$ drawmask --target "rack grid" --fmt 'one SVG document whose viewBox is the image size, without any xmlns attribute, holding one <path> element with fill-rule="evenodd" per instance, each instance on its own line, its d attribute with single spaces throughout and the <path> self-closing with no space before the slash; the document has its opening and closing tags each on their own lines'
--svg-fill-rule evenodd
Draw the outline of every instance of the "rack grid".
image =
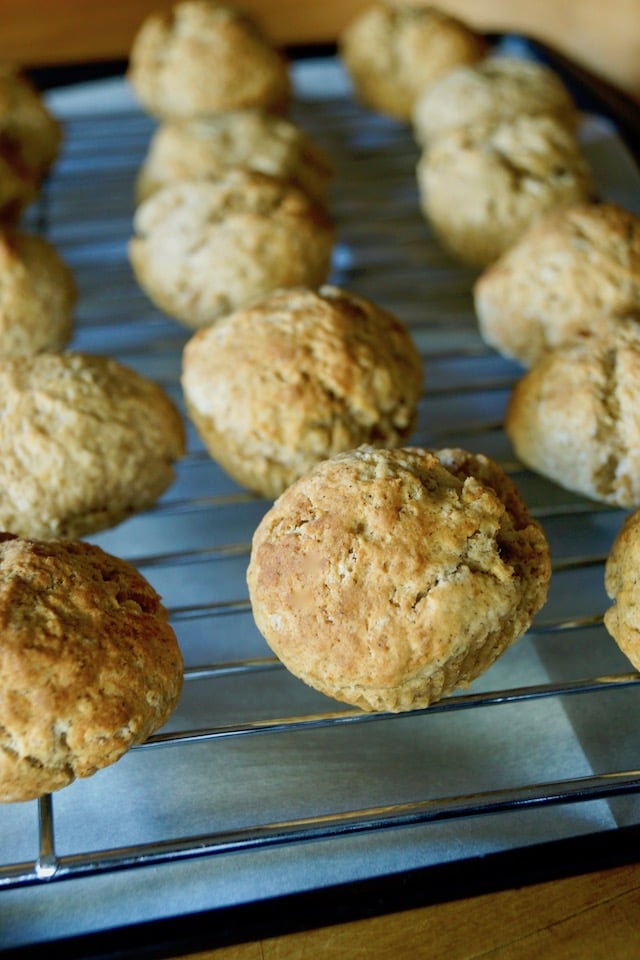
<svg viewBox="0 0 640 960">
<path fill-rule="evenodd" d="M 164 597 L 186 658 L 185 690 L 180 706 L 167 726 L 112 767 L 39 802 L 0 808 L 0 942 L 9 947 L 214 906 L 232 905 L 335 883 L 629 826 L 640 822 L 637 750 L 639 680 L 604 629 L 604 560 L 625 513 L 574 495 L 520 467 L 501 428 L 504 405 L 521 370 L 482 344 L 470 296 L 475 275 L 451 261 L 435 242 L 419 210 L 415 173 L 418 150 L 407 127 L 361 109 L 352 99 L 338 61 L 330 59 L 297 63 L 294 118 L 328 150 L 337 168 L 331 206 L 338 232 L 331 281 L 390 308 L 409 325 L 425 362 L 425 388 L 413 443 L 434 447 L 459 445 L 494 457 L 512 474 L 532 512 L 543 524 L 552 549 L 553 575 L 549 601 L 526 636 L 466 692 L 458 692 L 426 710 L 399 715 L 371 715 L 334 703 L 292 678 L 270 654 L 253 623 L 244 580 L 252 532 L 269 504 L 239 488 L 211 461 L 187 418 L 188 448 L 174 484 L 154 508 L 90 539 L 138 566 Z M 135 177 L 153 129 L 119 80 L 97 85 L 107 109 L 73 109 L 65 118 L 65 149 L 27 225 L 51 238 L 75 272 L 80 294 L 73 349 L 108 354 L 162 383 L 184 412 L 179 382 L 181 350 L 191 333 L 156 310 L 136 285 L 127 260 Z M 639 195 L 637 171 L 607 120 L 589 115 L 581 131 L 603 195 L 633 208 Z"/>
</svg>

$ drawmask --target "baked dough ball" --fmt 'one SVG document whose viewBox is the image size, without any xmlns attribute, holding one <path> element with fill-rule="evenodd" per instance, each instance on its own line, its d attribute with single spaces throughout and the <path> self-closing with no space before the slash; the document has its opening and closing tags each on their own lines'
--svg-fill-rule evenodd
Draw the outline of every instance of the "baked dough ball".
<svg viewBox="0 0 640 960">
<path fill-rule="evenodd" d="M 460 450 L 382 449 L 363 447 L 322 462 L 288 488 L 269 510 L 255 531 L 247 577 L 256 626 L 289 671 L 322 693 L 372 711 L 403 711 L 424 707 L 460 686 L 465 686 L 487 669 L 527 628 L 546 599 L 550 572 L 549 550 L 542 528 L 531 518 L 516 489 L 499 466 L 487 458 Z"/>
<path fill-rule="evenodd" d="M 220 181 L 181 181 L 158 190 L 137 209 L 134 219 L 135 234 L 129 245 L 130 260 L 138 282 L 158 308 L 190 328 L 206 326 L 254 297 L 280 287 L 300 285 L 317 286 L 325 281 L 330 270 L 335 230 L 326 213 L 301 190 L 259 173 L 235 169 Z"/>
<path fill-rule="evenodd" d="M 188 412 L 209 452 L 237 482 L 267 497 L 275 497 L 316 462 L 361 444 L 396 445 L 408 437 L 415 424 L 423 380 L 422 360 L 407 329 L 398 319 L 364 299 L 329 285 L 316 291 L 300 288 L 275 291 L 195 334 L 184 349 L 182 385 Z"/>
<path fill-rule="evenodd" d="M 529 367 L 547 350 L 588 334 L 596 316 L 604 314 L 618 316 L 640 309 L 640 217 L 613 203 L 579 205 L 551 213 L 534 223 L 511 248 L 481 274 L 474 287 L 474 304 L 481 334 L 486 342 L 503 354 Z"/>
<path fill-rule="evenodd" d="M 640 549 L 640 510 L 627 516 L 613 543 L 605 564 L 605 588 L 613 604 L 604 614 L 604 623 L 607 630 L 636 670 L 640 670 L 640 620 L 638 614 L 640 607 L 640 582 L 638 576 L 638 569 Z"/>
<path fill-rule="evenodd" d="M 76 302 L 76 286 L 72 272 L 51 243 L 38 236 L 0 228 L 0 357 L 4 357 L 58 350 L 67 344 L 72 334 L 73 312 Z"/>
<path fill-rule="evenodd" d="M 547 115 L 522 116 L 495 124 L 478 124 L 453 130 L 439 137 L 430 149 L 424 150 L 418 164 L 417 175 L 421 208 L 440 242 L 454 257 L 472 266 L 483 267 L 492 262 L 517 240 L 532 222 L 548 211 L 592 199 L 594 192 L 593 178 L 576 136 L 555 118 Z"/>
<path fill-rule="evenodd" d="M 626 508 L 640 505 L 640 325 L 637 317 L 621 320 L 606 317 L 600 329 L 595 329 L 590 337 L 549 351 L 516 383 L 506 411 L 505 428 L 518 458 L 527 466 L 570 490 L 599 501 Z"/>
<path fill-rule="evenodd" d="M 87 777 L 118 760 L 134 745 L 142 742 L 166 722 L 178 703 L 183 683 L 183 662 L 178 643 L 158 594 L 133 566 L 87 543 L 76 541 L 37 541 L 0 534 L 0 802 L 28 801 L 64 787 L 79 777 Z"/>
<path fill-rule="evenodd" d="M 185 0 L 169 10 L 153 12 L 143 22 L 132 43 L 127 78 L 135 94 L 146 111 L 159 118 L 185 118 L 218 111 L 257 106 L 280 113 L 288 108 L 292 96 L 288 64 L 262 33 L 255 22 L 232 4 L 220 3 L 215 0 Z"/>
<path fill-rule="evenodd" d="M 495 123 L 525 114 L 532 115 L 545 114 L 554 116 L 569 129 L 577 129 L 578 114 L 573 98 L 557 73 L 539 62 L 513 57 L 490 56 L 474 64 L 466 64 L 455 68 L 421 93 L 415 104 L 412 117 L 414 133 L 418 142 L 429 146 L 439 135 L 452 129 L 480 122 Z"/>
<path fill-rule="evenodd" d="M 239 167 L 254 170 L 299 187 L 319 202 L 325 203 L 334 168 L 329 157 L 304 130 L 290 120 L 256 109 L 246 109 L 223 112 L 189 121 L 166 121 L 157 127 L 152 137 L 136 183 L 137 200 L 142 201 L 161 186 L 179 180 L 216 180 L 222 178 L 233 168 Z"/>
<path fill-rule="evenodd" d="M 420 5 L 403 5 L 397 7 L 383 3 L 373 3 L 348 24 L 339 37 L 339 52 L 352 81 L 356 97 L 368 108 L 410 122 L 416 99 L 422 91 L 459 64 L 473 63 L 485 55 L 486 45 L 484 40 L 460 21 L 433 8 Z"/>
<path fill-rule="evenodd" d="M 62 140 L 62 126 L 49 110 L 41 95 L 18 67 L 8 64 L 0 64 L 0 221 L 13 224 L 19 220 L 25 208 L 37 198 L 43 180 L 57 158 Z"/>
<path fill-rule="evenodd" d="M 173 463 L 184 453 L 184 425 L 179 411 L 160 386 L 110 358 L 80 354 L 43 354 L 11 358 L 0 363 L 0 529 L 35 538 L 78 537 L 117 524 L 135 512 L 150 507 L 174 479 Z"/>
</svg>

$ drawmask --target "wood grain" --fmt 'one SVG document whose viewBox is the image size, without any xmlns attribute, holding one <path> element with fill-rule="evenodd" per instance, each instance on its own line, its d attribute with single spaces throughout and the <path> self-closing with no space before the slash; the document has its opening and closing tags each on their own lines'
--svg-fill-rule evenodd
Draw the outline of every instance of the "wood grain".
<svg viewBox="0 0 640 960">
<path fill-rule="evenodd" d="M 415 960 L 424 956 L 436 960 L 616 960 L 629 960 L 640 955 L 640 867 L 633 865 L 478 897 L 321 929 L 193 954 L 189 960 L 350 960 Z"/>
</svg>

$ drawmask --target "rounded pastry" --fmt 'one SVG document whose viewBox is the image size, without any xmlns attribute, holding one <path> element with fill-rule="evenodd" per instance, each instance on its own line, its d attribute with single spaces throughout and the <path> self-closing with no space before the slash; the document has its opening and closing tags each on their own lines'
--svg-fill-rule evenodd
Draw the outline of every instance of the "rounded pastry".
<svg viewBox="0 0 640 960">
<path fill-rule="evenodd" d="M 5 359 L 0 366 L 0 530 L 35 538 L 78 537 L 116 524 L 137 511 L 150 507 L 174 479 L 173 463 L 184 453 L 184 424 L 178 409 L 160 386 L 110 358 L 77 353 L 42 354 Z"/>
<path fill-rule="evenodd" d="M 77 293 L 73 274 L 53 245 L 43 238 L 10 229 L 0 229 L 0 357 L 4 357 L 58 350 L 65 346 L 71 338 Z"/>
<path fill-rule="evenodd" d="M 18 67 L 1 63 L 0 68 L 0 221 L 14 225 L 20 218 L 25 208 L 37 198 L 43 180 L 50 170 L 59 153 L 62 140 L 62 127 L 56 118 L 52 115 L 40 93 Z"/>
<path fill-rule="evenodd" d="M 604 318 L 599 329 L 595 326 L 590 336 L 556 348 L 543 355 L 514 386 L 506 411 L 505 428 L 518 458 L 527 466 L 565 488 L 593 499 L 626 508 L 640 505 L 640 325 L 637 318 L 620 319 Z"/>
<path fill-rule="evenodd" d="M 516 243 L 482 273 L 474 287 L 474 304 L 481 334 L 486 342 L 503 354 L 529 367 L 547 350 L 588 335 L 596 317 L 602 315 L 623 315 L 640 309 L 640 217 L 612 203 L 578 205 L 548 214 L 529 227 Z"/>
<path fill-rule="evenodd" d="M 461 450 L 383 449 L 363 447 L 322 462 L 289 487 L 268 511 L 255 531 L 247 577 L 253 614 L 260 632 L 290 672 L 324 694 L 371 711 L 403 711 L 424 707 L 460 686 L 465 686 L 487 669 L 527 628 L 546 599 L 550 574 L 549 549 L 542 528 L 531 518 L 514 485 L 494 461 Z"/>
<path fill-rule="evenodd" d="M 542 63 L 517 57 L 489 56 L 473 64 L 466 64 L 455 68 L 421 93 L 415 104 L 412 119 L 416 140 L 423 145 L 430 145 L 443 133 L 456 128 L 480 122 L 494 123 L 511 119 L 523 114 L 532 115 L 544 114 L 554 116 L 569 129 L 577 129 L 578 111 L 570 93 L 557 73 Z"/>
<path fill-rule="evenodd" d="M 421 208 L 440 242 L 454 257 L 472 266 L 485 267 L 516 242 L 529 225 L 546 212 L 593 199 L 594 189 L 592 174 L 575 134 L 553 116 L 522 116 L 495 124 L 477 124 L 453 130 L 439 137 L 431 148 L 424 150 L 418 164 L 417 175 Z"/>
<path fill-rule="evenodd" d="M 640 511 L 636 511 L 626 517 L 613 543 L 605 564 L 605 588 L 613 604 L 604 614 L 604 624 L 608 632 L 636 670 L 640 670 L 640 620 L 638 614 L 640 606 L 640 581 L 638 577 L 638 567 L 640 552 Z"/>
<path fill-rule="evenodd" d="M 190 121 L 166 121 L 157 127 L 152 137 L 136 183 L 137 200 L 142 201 L 161 186 L 180 180 L 219 180 L 235 167 L 254 170 L 299 187 L 319 202 L 325 203 L 334 168 L 329 157 L 302 128 L 286 119 L 255 108 L 222 112 Z"/>
<path fill-rule="evenodd" d="M 396 445 L 408 437 L 415 425 L 423 378 L 422 360 L 408 330 L 398 319 L 363 298 L 326 285 L 317 291 L 301 288 L 279 290 L 253 302 L 194 335 L 184 349 L 182 383 L 187 409 L 209 453 L 238 483 L 267 497 L 274 497 L 318 461 L 361 444 Z"/>
<path fill-rule="evenodd" d="M 250 107 L 260 107 L 278 112 L 286 111 L 292 98 L 288 65 L 282 55 L 273 47 L 253 20 L 231 3 L 221 3 L 216 0 L 184 0 L 169 10 L 153 12 L 144 20 L 133 41 L 130 53 L 127 78 L 135 94 L 145 110 L 158 118 L 185 118 L 219 111 Z"/>
<path fill-rule="evenodd" d="M 364 9 L 342 32 L 339 38 L 339 52 L 352 81 L 355 95 L 362 103 L 373 110 L 407 121 L 411 120 L 415 101 L 422 92 L 450 70 L 461 64 L 476 62 L 486 53 L 485 40 L 459 20 L 436 9 L 421 5 L 394 5 L 378 2 Z"/>
<path fill-rule="evenodd" d="M 119 759 L 134 745 L 142 742 L 169 719 L 179 700 L 183 682 L 183 660 L 174 631 L 158 594 L 134 567 L 92 545 L 78 541 L 37 541 L 0 533 L 0 802 L 28 801 L 64 787 L 77 778 L 90 776 Z"/>
<path fill-rule="evenodd" d="M 218 181 L 181 181 L 158 190 L 137 209 L 134 220 L 135 234 L 129 245 L 130 260 L 138 282 L 158 308 L 190 328 L 204 327 L 253 298 L 280 287 L 302 285 L 317 286 L 325 281 L 330 270 L 335 230 L 326 213 L 301 190 L 259 173 L 236 169 Z"/>
</svg>

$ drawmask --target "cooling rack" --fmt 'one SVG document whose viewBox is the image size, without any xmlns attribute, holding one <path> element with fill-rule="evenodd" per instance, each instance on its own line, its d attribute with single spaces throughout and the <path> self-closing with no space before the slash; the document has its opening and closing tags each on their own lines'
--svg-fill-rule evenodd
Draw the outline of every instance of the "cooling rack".
<svg viewBox="0 0 640 960">
<path fill-rule="evenodd" d="M 193 944 L 198 917 L 208 917 L 200 946 L 246 936 L 252 908 L 261 903 L 293 929 L 292 904 L 325 904 L 332 890 L 377 900 L 393 879 L 409 905 L 408 877 L 419 875 L 424 895 L 441 898 L 502 872 L 501 884 L 523 879 L 518 864 L 535 861 L 538 872 L 550 876 L 560 855 L 584 866 L 622 837 L 628 858 L 640 821 L 638 750 L 640 681 L 604 629 L 604 560 L 625 513 L 568 493 L 517 464 L 501 427 L 505 404 L 520 369 L 482 344 L 470 298 L 474 274 L 451 261 L 438 246 L 419 211 L 415 172 L 418 150 L 407 127 L 357 107 L 336 58 L 324 57 L 294 63 L 295 119 L 330 152 L 337 170 L 331 204 L 338 234 L 331 280 L 386 307 L 407 322 L 425 360 L 425 388 L 413 443 L 437 447 L 457 445 L 491 455 L 508 470 L 549 538 L 554 565 L 549 601 L 529 632 L 471 687 L 425 710 L 397 716 L 364 714 L 329 700 L 293 679 L 272 657 L 252 621 L 245 581 L 251 535 L 269 504 L 236 486 L 208 456 L 187 419 L 188 449 L 174 483 L 155 508 L 90 539 L 136 565 L 162 594 L 185 655 L 185 693 L 170 724 L 113 766 L 42 801 L 0 808 L 0 944 L 7 953 L 43 943 L 65 943 L 67 955 L 106 955 L 112 947 L 161 941 L 168 951 L 167 921 L 181 931 L 174 943 Z M 133 184 L 154 126 L 132 101 L 123 79 L 118 77 L 52 95 L 51 102 L 66 126 L 65 147 L 40 204 L 31 211 L 26 225 L 52 239 L 74 271 L 80 292 L 73 349 L 108 354 L 162 383 L 184 412 L 179 382 L 181 351 L 190 333 L 154 308 L 133 280 L 126 256 L 133 206 Z M 635 162 L 607 117 L 587 114 L 580 132 L 603 196 L 638 210 L 640 178 Z"/>
</svg>

